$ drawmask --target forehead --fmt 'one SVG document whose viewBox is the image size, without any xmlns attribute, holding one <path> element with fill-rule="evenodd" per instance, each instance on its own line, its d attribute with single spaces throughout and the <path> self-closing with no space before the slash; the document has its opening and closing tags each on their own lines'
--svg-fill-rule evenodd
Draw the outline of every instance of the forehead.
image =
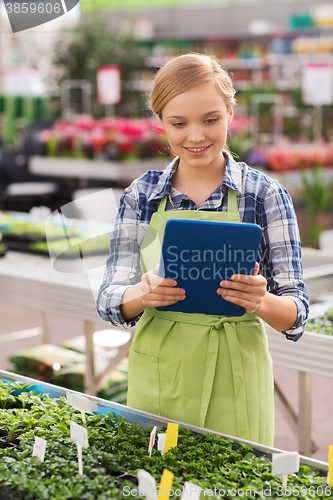
<svg viewBox="0 0 333 500">
<path fill-rule="evenodd" d="M 166 118 L 173 115 L 178 116 L 189 113 L 194 114 L 204 114 L 213 111 L 219 111 L 223 113 L 226 111 L 226 106 L 223 95 L 221 94 L 213 83 L 206 83 L 204 84 L 196 85 L 169 100 L 167 104 L 164 106 L 163 113 L 163 117 Z"/>
</svg>

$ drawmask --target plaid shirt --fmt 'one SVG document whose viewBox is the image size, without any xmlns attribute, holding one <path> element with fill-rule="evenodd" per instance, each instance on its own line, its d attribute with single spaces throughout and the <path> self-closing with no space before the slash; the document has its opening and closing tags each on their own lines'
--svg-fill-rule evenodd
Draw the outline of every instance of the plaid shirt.
<svg viewBox="0 0 333 500">
<path fill-rule="evenodd" d="M 290 330 L 283 332 L 287 339 L 295 341 L 302 337 L 309 312 L 309 300 L 302 277 L 301 247 L 297 222 L 291 198 L 285 188 L 275 180 L 241 162 L 236 162 L 229 153 L 224 152 L 226 163 L 223 182 L 198 209 L 204 210 L 227 211 L 227 187 L 237 191 L 238 208 L 241 221 L 245 223 L 256 223 L 262 227 L 263 233 L 259 254 L 260 272 L 267 279 L 268 291 L 277 295 L 289 297 L 295 301 L 298 312 L 296 321 Z M 173 176 L 178 164 L 179 158 L 175 158 L 164 171 L 148 171 L 130 185 L 124 192 L 121 200 L 110 243 L 110 249 L 103 280 L 97 299 L 97 310 L 101 317 L 116 326 L 129 327 L 135 325 L 140 315 L 127 323 L 123 318 L 120 311 L 123 294 L 128 287 L 140 281 L 141 277 L 140 266 L 140 248 L 152 215 L 157 209 L 162 197 L 168 195 L 166 210 L 196 210 L 196 205 L 192 200 L 172 187 Z"/>
</svg>

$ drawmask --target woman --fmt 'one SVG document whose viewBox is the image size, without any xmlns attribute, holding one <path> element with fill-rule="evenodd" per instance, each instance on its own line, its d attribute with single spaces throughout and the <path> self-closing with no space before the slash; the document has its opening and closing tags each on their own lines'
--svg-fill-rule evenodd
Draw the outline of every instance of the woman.
<svg viewBox="0 0 333 500">
<path fill-rule="evenodd" d="M 99 314 L 117 326 L 133 326 L 138 322 L 129 358 L 128 405 L 148 412 L 268 445 L 273 445 L 274 429 L 273 374 L 263 321 L 285 334 L 288 339 L 296 341 L 303 333 L 308 313 L 308 297 L 303 283 L 299 235 L 296 218 L 289 194 L 278 182 L 242 163 L 236 163 L 226 149 L 227 131 L 233 117 L 234 91 L 230 77 L 212 57 L 198 54 L 186 54 L 169 61 L 157 74 L 151 94 L 151 106 L 166 134 L 175 158 L 165 170 L 147 172 L 126 189 L 121 201 L 112 239 L 106 271 L 97 302 Z M 215 292 L 226 300 L 244 307 L 247 313 L 240 317 L 232 317 L 159 311 L 154 308 L 175 303 L 185 298 L 186 290 L 180 289 L 174 280 L 159 278 L 158 273 L 159 251 L 166 221 L 171 218 L 187 218 L 187 210 L 192 210 L 191 219 L 254 223 L 262 226 L 263 236 L 254 275 L 233 275 L 232 281 L 222 282 Z M 139 270 L 140 252 L 143 273 Z"/>
</svg>

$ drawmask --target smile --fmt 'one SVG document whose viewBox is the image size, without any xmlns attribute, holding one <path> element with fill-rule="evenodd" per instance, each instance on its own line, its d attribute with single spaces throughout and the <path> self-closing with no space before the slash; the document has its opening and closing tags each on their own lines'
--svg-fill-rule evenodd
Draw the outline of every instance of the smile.
<svg viewBox="0 0 333 500">
<path fill-rule="evenodd" d="M 189 148 L 185 148 L 188 152 L 193 153 L 201 153 L 207 151 L 210 146 L 209 144 L 209 146 L 198 148 L 193 148 L 195 147 Z"/>
</svg>

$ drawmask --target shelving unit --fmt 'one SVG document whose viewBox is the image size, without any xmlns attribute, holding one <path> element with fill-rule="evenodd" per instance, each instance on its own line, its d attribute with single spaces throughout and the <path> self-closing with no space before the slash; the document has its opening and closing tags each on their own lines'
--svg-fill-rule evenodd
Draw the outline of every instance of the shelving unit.
<svg viewBox="0 0 333 500">
<path fill-rule="evenodd" d="M 272 52 L 272 41 L 279 36 L 266 37 L 260 44 L 262 54 L 244 57 L 237 57 L 237 55 L 222 57 L 218 59 L 222 67 L 233 73 L 233 77 L 235 86 L 238 90 L 245 90 L 268 82 L 276 84 L 278 90 L 285 91 L 301 84 L 302 68 L 305 64 L 314 63 L 324 63 L 333 64 L 333 44 L 331 53 L 311 53 L 303 54 L 291 53 L 281 54 Z M 182 51 L 164 55 L 163 54 L 157 55 L 152 54 L 146 61 L 146 67 L 152 69 L 162 66 L 171 59 Z M 201 42 L 197 50 L 195 41 L 192 42 L 192 48 L 188 51 L 193 51 L 204 52 L 201 46 L 206 46 L 207 52 L 215 54 L 214 49 L 215 43 L 210 51 L 211 45 L 208 39 L 206 42 Z M 140 80 L 147 82 L 141 87 L 146 90 L 150 88 L 150 78 Z M 244 44 L 244 40 L 236 37 L 233 44 L 240 46 Z M 221 38 L 218 44 L 228 46 L 229 40 Z M 157 42 L 153 51 L 158 52 L 159 42 Z M 141 84 L 136 83 L 136 89 Z M 281 35 L 282 38 L 288 35 Z M 255 48 L 255 42 L 252 42 Z"/>
<path fill-rule="evenodd" d="M 221 65 L 233 73 L 236 89 L 243 90 L 270 80 L 276 82 L 279 90 L 286 90 L 300 83 L 302 65 L 311 62 L 333 62 L 333 43 L 332 26 L 320 20 L 312 0 L 303 0 L 280 3 L 274 0 L 268 2 L 256 1 L 249 3 L 239 2 L 217 5 L 179 6 L 178 7 L 139 10 L 134 14 L 138 19 L 142 17 L 150 22 L 154 33 L 152 38 L 139 42 L 152 52 L 145 65 L 151 69 L 164 65 L 169 59 L 182 53 L 195 52 L 214 54 L 220 61 Z M 111 30 L 118 26 L 126 16 L 122 10 L 116 10 L 108 18 Z M 142 87 L 147 89 L 147 83 Z"/>
</svg>

